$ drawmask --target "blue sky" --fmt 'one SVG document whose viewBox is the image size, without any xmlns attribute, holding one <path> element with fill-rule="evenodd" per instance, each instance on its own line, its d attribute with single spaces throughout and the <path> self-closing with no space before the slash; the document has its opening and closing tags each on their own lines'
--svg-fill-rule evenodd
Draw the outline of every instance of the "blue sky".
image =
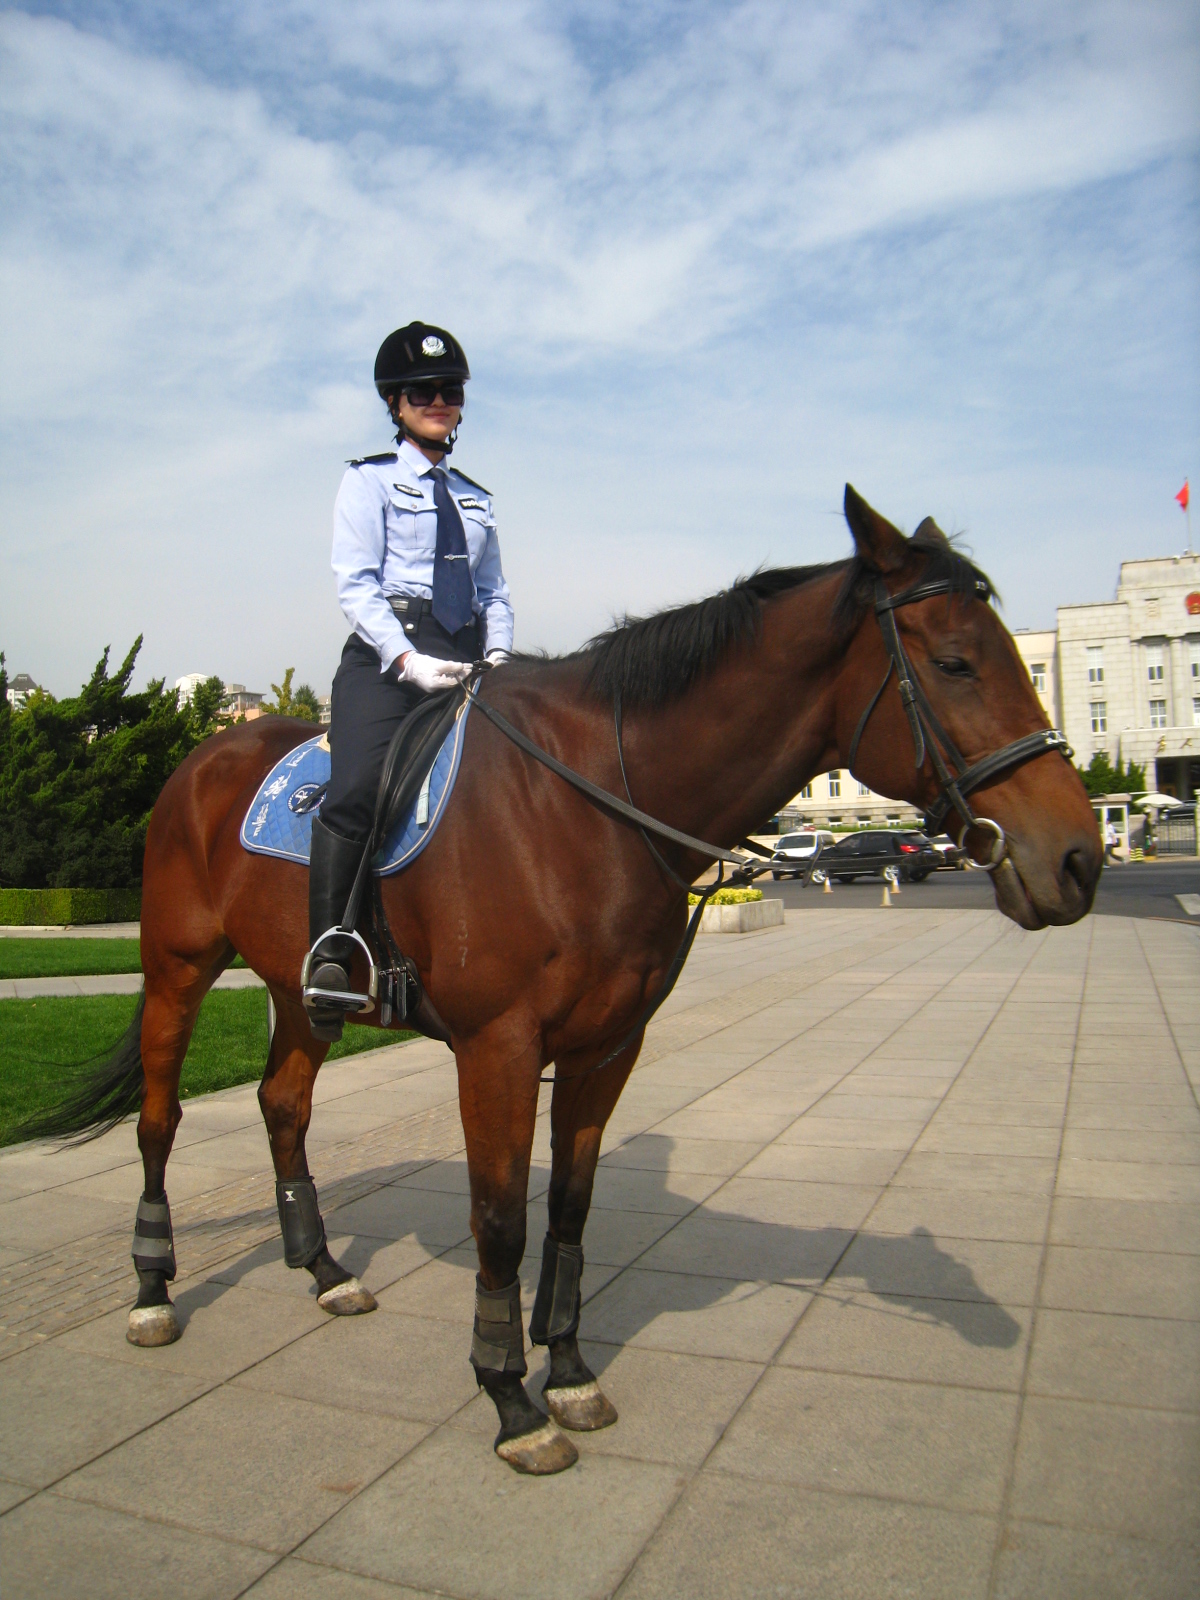
<svg viewBox="0 0 1200 1600">
<path fill-rule="evenodd" d="M 1003 592 L 1010 626 L 1051 625 L 1056 604 L 1109 596 L 1120 560 L 1182 550 L 1184 525 L 1172 498 L 1186 472 L 1200 475 L 1200 24 L 1189 4 L 728 3 L 343 0 L 177 6 L 126 1 L 0 11 L 0 302 L 3 330 L 0 640 L 9 662 L 61 694 L 75 689 L 107 642 L 119 654 L 144 631 L 144 675 L 204 671 L 264 689 L 287 665 L 325 691 L 346 632 L 327 567 L 331 512 L 344 458 L 385 446 L 388 429 L 369 377 L 382 335 L 415 316 L 450 327 L 466 345 L 475 374 L 456 462 L 495 493 L 520 647 L 570 648 L 611 618 L 709 592 L 757 565 L 831 559 L 848 548 L 838 506 L 846 479 L 907 529 L 927 514 L 966 537 Z"/>
</svg>

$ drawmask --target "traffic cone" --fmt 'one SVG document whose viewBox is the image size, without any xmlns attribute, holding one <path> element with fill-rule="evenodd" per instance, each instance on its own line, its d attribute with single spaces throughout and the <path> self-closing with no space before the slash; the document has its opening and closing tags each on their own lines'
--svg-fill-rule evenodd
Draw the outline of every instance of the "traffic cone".
<svg viewBox="0 0 1200 1600">
<path fill-rule="evenodd" d="M 900 882 L 898 877 L 889 880 L 890 891 L 893 896 L 900 894 Z"/>
<path fill-rule="evenodd" d="M 823 885 L 823 893 L 828 894 L 832 894 L 832 886 L 830 878 L 826 875 Z"/>
<path fill-rule="evenodd" d="M 882 891 L 881 908 L 891 907 L 892 902 L 888 884 L 886 880 Z"/>
</svg>

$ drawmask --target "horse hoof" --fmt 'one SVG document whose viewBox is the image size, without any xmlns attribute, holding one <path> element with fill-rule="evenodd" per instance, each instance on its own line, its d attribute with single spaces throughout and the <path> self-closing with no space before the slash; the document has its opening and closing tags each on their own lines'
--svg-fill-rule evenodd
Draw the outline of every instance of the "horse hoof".
<svg viewBox="0 0 1200 1600">
<path fill-rule="evenodd" d="M 167 1345 L 180 1338 L 182 1331 L 173 1304 L 167 1303 L 161 1305 L 133 1308 L 129 1314 L 126 1337 L 128 1342 L 138 1347 L 153 1347 Z"/>
<path fill-rule="evenodd" d="M 575 1431 L 593 1431 L 610 1426 L 618 1420 L 618 1412 L 601 1390 L 597 1382 L 593 1380 L 581 1385 L 543 1390 L 543 1395 L 551 1416 L 563 1427 Z"/>
<path fill-rule="evenodd" d="M 578 1452 L 573 1444 L 551 1420 L 532 1432 L 496 1443 L 495 1452 L 518 1472 L 533 1475 L 551 1475 L 568 1469 L 578 1461 Z"/>
<path fill-rule="evenodd" d="M 344 1316 L 368 1313 L 377 1309 L 377 1300 L 356 1278 L 352 1277 L 317 1296 L 317 1305 L 331 1315 Z"/>
</svg>

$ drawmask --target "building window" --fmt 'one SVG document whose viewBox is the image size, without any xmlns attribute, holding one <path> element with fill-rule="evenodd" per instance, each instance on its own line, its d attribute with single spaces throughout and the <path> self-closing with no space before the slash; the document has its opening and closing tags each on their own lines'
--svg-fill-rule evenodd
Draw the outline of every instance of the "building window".
<svg viewBox="0 0 1200 1600">
<path fill-rule="evenodd" d="M 803 786 L 798 798 L 807 800 L 812 798 L 812 785 L 811 782 Z"/>
<path fill-rule="evenodd" d="M 871 793 L 868 785 L 860 781 L 858 784 L 858 794 L 860 797 L 869 795 Z"/>
<path fill-rule="evenodd" d="M 1152 699 L 1150 703 L 1150 724 L 1152 729 L 1164 729 L 1167 725 L 1167 712 L 1166 701 L 1161 699 Z"/>
<path fill-rule="evenodd" d="M 1103 647 L 1087 647 L 1087 661 L 1088 683 L 1093 685 L 1103 683 L 1104 679 Z"/>
<path fill-rule="evenodd" d="M 1105 734 L 1107 730 L 1107 704 L 1103 700 L 1090 703 L 1091 725 L 1092 734 Z"/>
<path fill-rule="evenodd" d="M 841 794 L 841 776 L 840 769 L 834 769 L 828 774 L 829 784 L 829 794 L 830 798 L 840 798 Z"/>
<path fill-rule="evenodd" d="M 1162 645 L 1148 645 L 1146 649 L 1147 679 L 1152 683 L 1162 683 L 1164 676 L 1164 653 Z"/>
<path fill-rule="evenodd" d="M 1046 689 L 1046 663 L 1033 663 L 1029 668 L 1033 686 L 1038 693 L 1044 693 Z"/>
<path fill-rule="evenodd" d="M 1193 725 L 1200 729 L 1200 697 L 1194 697 L 1192 702 L 1193 708 Z"/>
<path fill-rule="evenodd" d="M 1190 673 L 1193 684 L 1200 684 L 1200 642 L 1192 641 L 1190 645 Z"/>
</svg>

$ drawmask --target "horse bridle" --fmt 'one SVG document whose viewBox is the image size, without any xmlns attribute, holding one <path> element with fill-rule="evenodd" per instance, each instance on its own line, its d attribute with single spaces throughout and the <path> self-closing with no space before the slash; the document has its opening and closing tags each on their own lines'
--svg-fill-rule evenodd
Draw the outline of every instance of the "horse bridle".
<svg viewBox="0 0 1200 1600">
<path fill-rule="evenodd" d="M 949 812 L 955 810 L 964 823 L 963 839 L 969 829 L 990 830 L 994 836 L 988 860 L 975 864 L 988 871 L 995 871 L 1007 857 L 1007 843 L 1002 827 L 992 819 L 976 815 L 965 797 L 995 775 L 1057 749 L 1068 761 L 1073 753 L 1063 733 L 1054 729 L 1041 729 L 1024 736 L 969 765 L 942 726 L 909 661 L 894 616 L 896 609 L 936 596 L 950 594 L 956 589 L 950 577 L 918 582 L 895 595 L 890 595 L 880 579 L 875 580 L 874 609 L 889 659 L 886 674 L 859 719 L 848 753 L 848 768 L 853 772 L 859 744 L 870 718 L 895 670 L 901 700 L 914 740 L 916 769 L 922 768 L 927 751 L 940 789 L 937 797 L 926 809 L 923 827 L 930 836 L 942 832 Z M 991 596 L 990 586 L 979 576 L 974 581 L 974 596 L 986 602 Z"/>
</svg>

